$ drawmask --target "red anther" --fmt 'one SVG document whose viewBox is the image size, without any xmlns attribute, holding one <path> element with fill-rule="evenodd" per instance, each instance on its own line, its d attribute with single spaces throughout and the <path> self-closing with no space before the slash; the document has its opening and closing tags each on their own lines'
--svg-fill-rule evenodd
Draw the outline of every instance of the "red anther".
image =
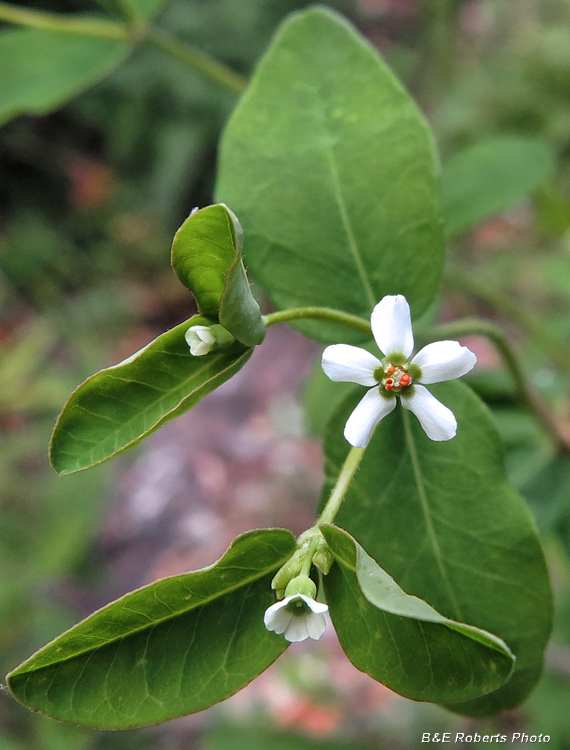
<svg viewBox="0 0 570 750">
<path fill-rule="evenodd" d="M 402 375 L 400 382 L 402 386 L 404 386 L 408 385 L 410 381 L 410 376 L 407 374 L 403 374 L 405 375 Z"/>
<path fill-rule="evenodd" d="M 391 390 L 393 386 L 388 384 L 386 384 L 386 390 Z"/>
</svg>

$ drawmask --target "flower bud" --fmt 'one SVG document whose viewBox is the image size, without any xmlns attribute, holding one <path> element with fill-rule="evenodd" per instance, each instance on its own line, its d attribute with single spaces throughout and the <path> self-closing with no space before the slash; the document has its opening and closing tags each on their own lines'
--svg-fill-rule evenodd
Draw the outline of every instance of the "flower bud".
<svg viewBox="0 0 570 750">
<path fill-rule="evenodd" d="M 193 356 L 203 356 L 209 353 L 216 343 L 216 339 L 210 327 L 201 325 L 193 325 L 185 332 L 185 338 L 190 348 L 190 351 Z"/>
<path fill-rule="evenodd" d="M 324 547 L 317 550 L 313 558 L 313 563 L 324 575 L 328 574 L 333 563 L 334 559 L 331 553 L 328 548 Z"/>
<path fill-rule="evenodd" d="M 302 566 L 304 557 L 301 550 L 297 550 L 289 560 L 281 567 L 272 580 L 271 587 L 276 591 L 278 598 L 283 598 L 279 594 L 280 591 L 285 589 L 291 580 L 296 577 L 300 573 Z"/>
<path fill-rule="evenodd" d="M 203 356 L 218 348 L 224 348 L 232 345 L 235 341 L 235 337 L 221 325 L 217 324 L 207 325 L 197 324 L 189 327 L 185 334 L 185 338 L 190 348 L 190 351 L 193 356 Z"/>
</svg>

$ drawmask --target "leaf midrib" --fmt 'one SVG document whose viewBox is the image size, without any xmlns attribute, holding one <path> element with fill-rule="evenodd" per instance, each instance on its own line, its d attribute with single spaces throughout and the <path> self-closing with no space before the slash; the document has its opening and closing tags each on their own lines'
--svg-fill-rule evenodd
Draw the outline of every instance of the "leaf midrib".
<svg viewBox="0 0 570 750">
<path fill-rule="evenodd" d="M 418 493 L 426 525 L 427 535 L 432 547 L 434 556 L 443 582 L 458 621 L 463 622 L 464 618 L 447 572 L 433 523 L 423 476 L 410 423 L 410 415 L 406 410 L 401 409 L 405 433 L 405 437 L 409 452 Z"/>
<path fill-rule="evenodd" d="M 163 623 L 184 615 L 193 610 L 206 605 L 220 598 L 252 583 L 273 571 L 290 558 L 284 555 L 278 562 L 265 568 L 261 571 L 257 570 L 255 574 L 230 587 L 196 603 L 168 616 L 156 619 L 143 626 L 133 629 L 128 632 L 110 639 L 101 644 L 80 650 L 72 654 L 34 668 L 22 670 L 19 668 L 7 676 L 12 677 L 28 674 L 55 666 L 106 647 L 150 628 L 154 628 Z M 133 596 L 134 591 L 125 596 Z M 35 659 L 40 654 L 36 654 L 31 659 Z M 94 617 L 100 613 L 94 613 Z M 87 636 L 89 634 L 78 634 Z"/>
<path fill-rule="evenodd" d="M 249 353 L 249 347 L 235 360 L 225 368 L 217 372 L 198 386 L 184 396 L 176 405 L 164 412 L 162 416 L 156 421 L 145 431 L 123 445 L 119 448 L 107 454 L 101 459 L 97 459 L 87 464 L 81 464 L 80 469 L 89 468 L 122 452 L 135 442 L 139 441 L 155 429 L 157 425 L 167 416 L 180 407 L 183 402 L 209 383 L 225 373 L 230 369 L 238 364 L 245 355 Z M 131 423 L 156 405 L 158 401 L 168 396 L 178 389 L 183 388 L 185 384 L 193 378 L 198 376 L 217 360 L 210 360 L 202 369 L 197 371 L 187 378 L 182 381 L 174 388 L 170 391 L 162 395 L 143 409 L 139 411 L 129 420 L 120 424 L 118 428 L 112 432 L 108 432 L 104 439 L 96 443 L 95 447 L 81 454 L 76 461 L 92 452 L 113 436 L 117 436 L 122 429 L 127 429 Z M 73 438 L 73 434 L 61 426 L 61 429 Z M 79 469 L 72 469 L 69 473 L 79 470 Z M 224 355 L 220 353 L 219 358 L 222 359 Z M 115 370 L 116 366 L 113 368 L 108 368 L 108 370 Z M 116 381 L 122 378 L 115 377 Z M 76 404 L 77 409 L 81 404 Z M 99 373 L 92 377 L 96 378 Z"/>
<path fill-rule="evenodd" d="M 327 135 L 326 144 L 323 148 L 330 174 L 333 193 L 340 215 L 342 224 L 353 259 L 367 299 L 372 310 L 377 300 L 368 278 L 362 257 L 352 229 L 351 223 L 341 188 L 338 169 L 333 148 L 331 144 L 334 138 L 327 124 L 325 117 L 326 111 L 319 88 L 314 86 L 314 100 L 316 104 L 317 119 L 320 119 L 323 132 Z"/>
</svg>

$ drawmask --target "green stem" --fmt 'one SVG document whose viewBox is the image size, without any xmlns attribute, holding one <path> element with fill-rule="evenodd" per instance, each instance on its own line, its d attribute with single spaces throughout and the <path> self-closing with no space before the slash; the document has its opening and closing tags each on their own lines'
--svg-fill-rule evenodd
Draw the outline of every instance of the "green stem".
<svg viewBox="0 0 570 750">
<path fill-rule="evenodd" d="M 314 536 L 311 540 L 310 544 L 307 550 L 300 573 L 302 575 L 309 576 L 311 570 L 313 558 L 317 549 L 319 538 L 318 536 Z"/>
<path fill-rule="evenodd" d="M 156 29 L 150 29 L 146 37 L 151 43 L 201 72 L 216 82 L 237 93 L 242 93 L 247 85 L 247 80 L 214 59 L 190 46 L 182 43 L 165 31 Z"/>
<path fill-rule="evenodd" d="M 450 287 L 474 297 L 497 311 L 514 322 L 528 337 L 548 355 L 552 362 L 562 369 L 566 374 L 570 375 L 570 351 L 568 346 L 553 336 L 533 317 L 500 291 L 474 280 L 454 268 L 446 273 L 446 281 Z"/>
<path fill-rule="evenodd" d="M 358 448 L 352 447 L 350 450 L 338 476 L 335 485 L 323 510 L 317 522 L 318 525 L 323 524 L 332 524 L 340 508 L 364 454 L 366 448 Z"/>
<path fill-rule="evenodd" d="M 535 387 L 529 381 L 526 376 L 521 362 L 517 354 L 498 327 L 494 323 L 473 318 L 469 318 L 440 325 L 426 332 L 430 340 L 434 341 L 450 338 L 456 338 L 473 335 L 482 336 L 491 341 L 502 358 L 513 380 L 521 400 L 552 435 L 560 449 L 564 452 L 570 452 L 570 444 L 561 432 L 557 423 L 551 414 L 548 406 L 538 394 Z"/>
<path fill-rule="evenodd" d="M 130 0 L 119 0 L 119 5 L 128 22 L 128 26 L 106 20 L 82 18 L 53 13 L 35 11 L 5 3 L 0 0 L 0 20 L 23 26 L 45 30 L 91 37 L 107 38 L 128 42 L 144 38 L 167 53 L 188 64 L 211 79 L 236 93 L 242 93 L 247 85 L 247 80 L 214 59 L 190 46 L 179 41 L 167 32 L 157 29 L 147 29 L 136 16 Z"/>
<path fill-rule="evenodd" d="M 47 12 L 39 12 L 0 2 L 0 20 L 24 26 L 45 30 L 84 36 L 114 39 L 122 41 L 128 41 L 130 36 L 129 30 L 124 26 L 105 20 L 73 17 Z"/>
<path fill-rule="evenodd" d="M 264 316 L 265 325 L 268 327 L 279 323 L 302 319 L 313 319 L 326 321 L 340 324 L 362 332 L 372 336 L 370 323 L 366 320 L 357 316 L 336 309 L 313 306 L 294 308 L 271 313 Z"/>
</svg>

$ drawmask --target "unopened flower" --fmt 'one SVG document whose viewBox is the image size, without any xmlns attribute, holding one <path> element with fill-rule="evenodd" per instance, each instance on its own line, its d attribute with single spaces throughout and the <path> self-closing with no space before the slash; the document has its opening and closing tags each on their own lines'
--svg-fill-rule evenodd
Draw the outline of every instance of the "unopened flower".
<svg viewBox="0 0 570 750">
<path fill-rule="evenodd" d="M 189 327 L 185 334 L 185 338 L 190 348 L 190 351 L 193 356 L 202 356 L 208 354 L 216 343 L 216 339 L 210 327 L 201 325 L 194 325 Z"/>
<path fill-rule="evenodd" d="M 318 641 L 326 628 L 325 612 L 329 611 L 326 604 L 315 601 L 313 597 L 316 593 L 315 584 L 306 576 L 300 575 L 289 582 L 285 594 L 285 598 L 269 607 L 266 611 L 264 617 L 264 622 L 267 629 L 284 635 L 285 639 L 291 642 L 296 642 L 311 638 Z"/>
<path fill-rule="evenodd" d="M 384 355 L 382 361 L 362 348 L 343 344 L 328 346 L 323 353 L 322 366 L 330 380 L 341 382 L 351 382 L 370 387 L 347 421 L 344 434 L 348 442 L 355 447 L 366 447 L 377 424 L 396 407 L 398 396 L 403 407 L 413 412 L 429 438 L 435 441 L 449 440 L 456 435 L 457 424 L 453 413 L 433 396 L 424 386 L 461 377 L 473 368 L 477 360 L 475 354 L 455 340 L 430 343 L 422 349 L 411 359 L 414 343 L 409 304 L 403 295 L 385 296 L 374 308 L 371 318 L 372 333 L 378 347 Z"/>
</svg>

